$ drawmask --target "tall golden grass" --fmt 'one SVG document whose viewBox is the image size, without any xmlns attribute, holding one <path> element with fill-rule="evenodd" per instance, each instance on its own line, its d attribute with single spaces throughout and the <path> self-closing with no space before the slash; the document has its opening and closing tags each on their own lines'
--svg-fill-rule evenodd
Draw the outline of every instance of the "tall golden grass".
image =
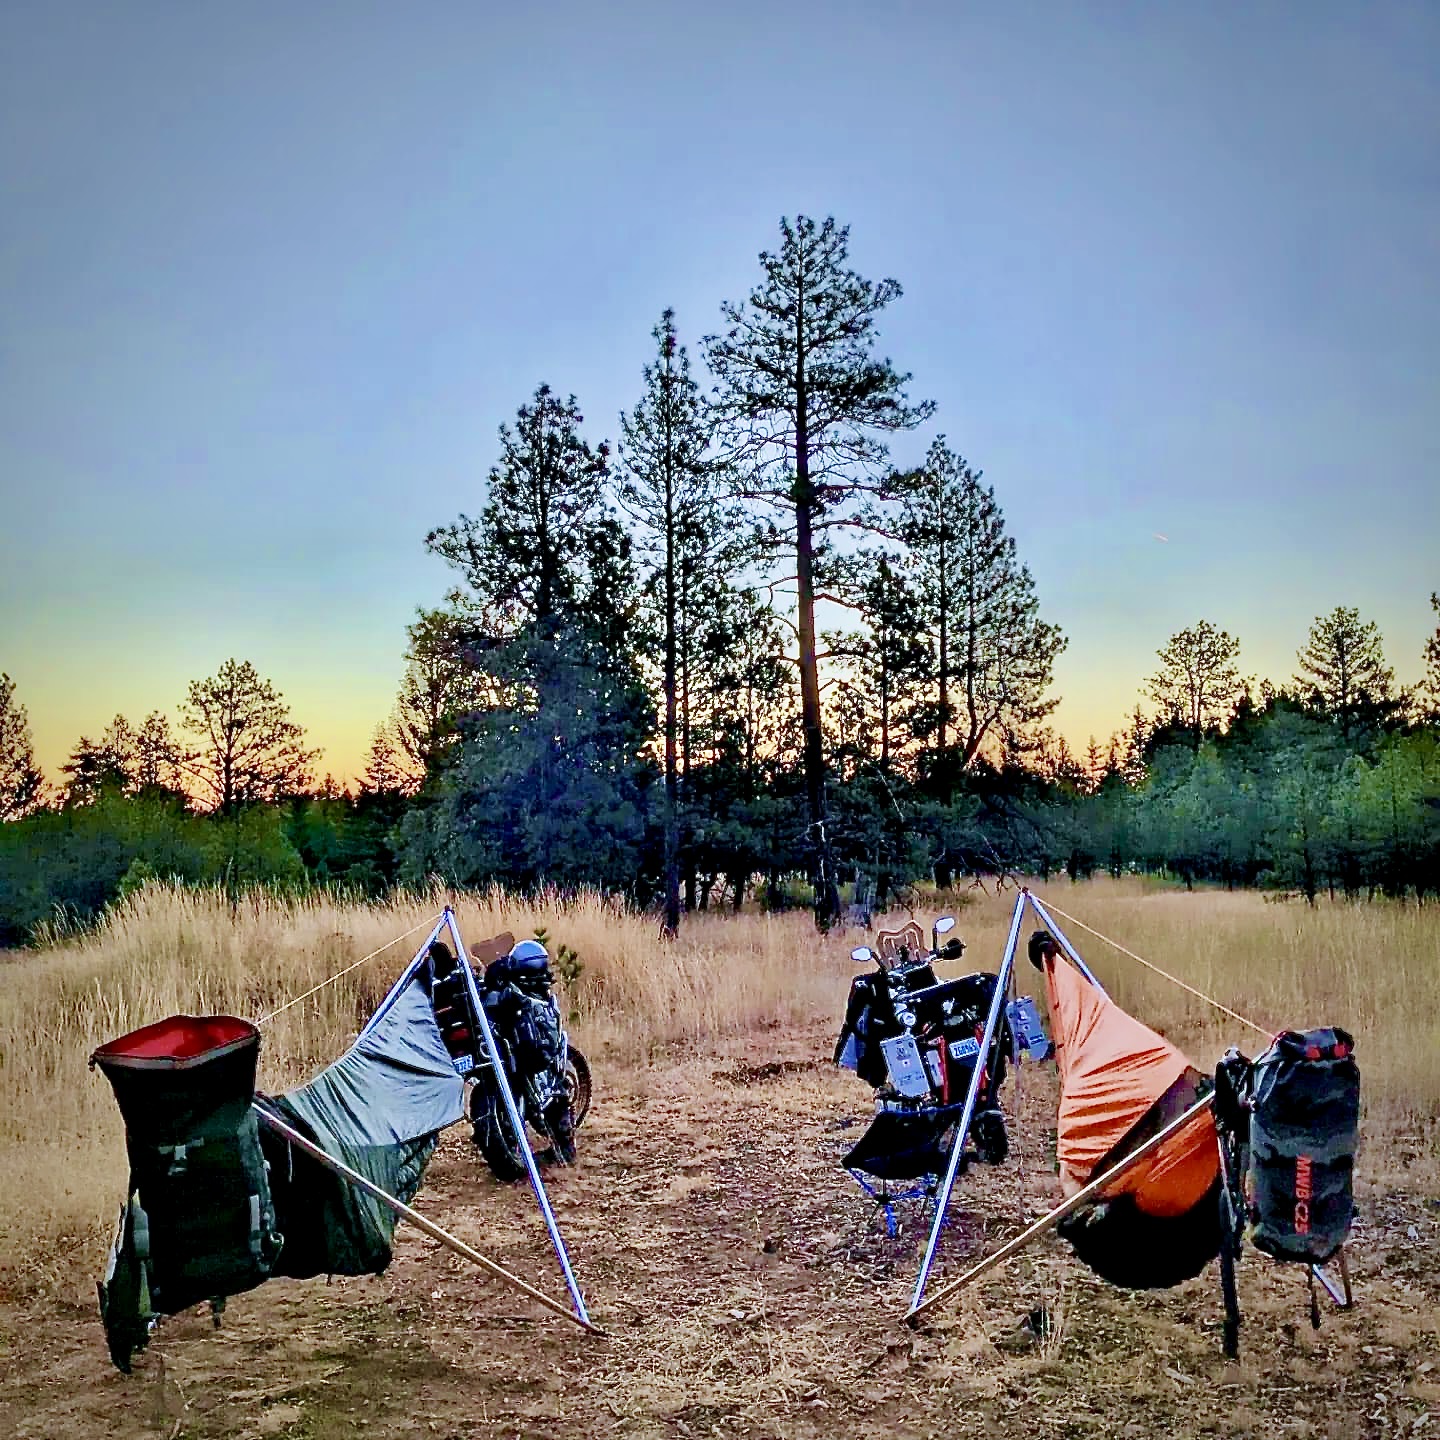
<svg viewBox="0 0 1440 1440">
<path fill-rule="evenodd" d="M 294 902 L 256 896 L 233 908 L 220 894 L 152 887 L 112 909 L 94 932 L 0 963 L 0 1067 L 6 1103 L 0 1113 L 0 1170 L 9 1180 L 10 1202 L 0 1208 L 0 1287 L 11 1293 L 71 1280 L 94 1269 L 125 1182 L 124 1134 L 108 1087 L 85 1063 L 98 1044 L 172 1013 L 227 1013 L 266 1018 L 260 1084 L 277 1091 L 306 1077 L 343 1050 L 427 932 L 447 897 L 439 892 L 362 906 L 320 897 Z M 1100 882 L 1045 890 L 1057 905 L 1268 1029 L 1337 1022 L 1355 1032 L 1364 1081 L 1369 1154 L 1379 1162 L 1435 1164 L 1440 1103 L 1440 929 L 1434 912 L 1401 907 L 1273 904 L 1254 894 L 1164 892 L 1138 882 Z M 543 926 L 552 941 L 574 947 L 584 967 L 567 997 L 579 1042 L 613 1062 L 646 1064 L 668 1045 L 693 1047 L 727 1034 L 839 1016 L 853 964 L 846 958 L 859 932 L 818 940 L 806 916 L 695 916 L 674 944 L 660 943 L 655 921 L 594 896 L 523 901 L 491 894 L 453 897 L 467 943 L 508 930 L 520 938 Z M 1254 1055 L 1265 1041 L 1076 928 L 1069 935 L 1117 1001 L 1182 1044 L 1203 1068 L 1233 1042 Z M 967 904 L 959 926 L 969 945 L 963 968 L 996 968 L 1014 897 L 1008 894 Z M 398 937 L 405 937 L 298 1005 L 278 1007 Z M 1033 978 L 1021 958 L 1021 985 Z"/>
</svg>

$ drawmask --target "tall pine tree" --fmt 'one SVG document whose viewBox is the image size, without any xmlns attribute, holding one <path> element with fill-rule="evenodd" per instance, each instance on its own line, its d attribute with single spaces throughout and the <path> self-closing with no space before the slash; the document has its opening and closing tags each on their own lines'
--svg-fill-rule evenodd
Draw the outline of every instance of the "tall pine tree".
<svg viewBox="0 0 1440 1440">
<path fill-rule="evenodd" d="M 878 316 L 902 291 L 895 279 L 872 282 L 848 267 L 849 228 L 800 216 L 782 220 L 780 250 L 759 255 L 763 278 L 744 302 L 722 304 L 723 332 L 705 338 L 706 356 L 717 381 L 717 400 L 740 481 L 736 493 L 766 514 L 757 536 L 762 557 L 793 565 L 805 779 L 817 924 L 826 929 L 838 915 L 839 901 L 826 832 L 825 767 L 814 605 L 823 597 L 833 538 L 877 524 L 877 510 L 893 498 L 882 435 L 918 425 L 933 411 L 930 403 L 910 404 L 904 391 L 908 377 L 875 352 Z"/>
<path fill-rule="evenodd" d="M 584 419 L 574 398 L 562 400 L 543 384 L 510 425 L 500 427 L 500 459 L 490 472 L 488 499 L 481 513 L 430 532 L 426 544 L 460 570 L 467 585 L 455 596 L 465 662 L 475 669 L 481 699 L 462 722 L 458 754 L 447 763 L 433 811 L 406 823 L 405 870 L 411 877 L 437 870 L 465 883 L 496 879 L 524 887 L 542 883 L 635 886 L 643 831 L 644 750 L 652 720 L 635 652 L 638 618 L 631 542 L 607 502 L 608 446 L 592 446 L 579 431 Z"/>
<path fill-rule="evenodd" d="M 1394 673 L 1384 659 L 1382 639 L 1377 624 L 1360 620 L 1358 609 L 1338 606 L 1330 614 L 1315 618 L 1304 646 L 1297 654 L 1299 673 L 1295 680 L 1301 691 L 1322 714 L 1337 723 L 1348 742 L 1360 728 L 1383 720 L 1395 707 L 1393 700 Z"/>
<path fill-rule="evenodd" d="M 657 346 L 654 360 L 643 368 L 644 392 L 635 410 L 621 415 L 619 502 L 636 526 L 640 562 L 647 572 L 645 590 L 660 639 L 664 758 L 663 864 L 664 932 L 672 937 L 677 932 L 680 918 L 680 714 L 682 667 L 687 702 L 689 642 L 705 621 L 694 609 L 730 540 L 731 518 L 723 512 L 718 486 L 719 468 L 710 454 L 709 416 L 685 350 L 678 341 L 673 310 L 667 309 L 652 334 Z"/>
</svg>

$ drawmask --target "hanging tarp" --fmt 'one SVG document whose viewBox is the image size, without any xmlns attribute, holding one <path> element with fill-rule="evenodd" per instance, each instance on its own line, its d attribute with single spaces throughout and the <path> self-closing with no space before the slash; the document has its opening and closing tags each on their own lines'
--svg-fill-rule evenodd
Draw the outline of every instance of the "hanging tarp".
<svg viewBox="0 0 1440 1440">
<path fill-rule="evenodd" d="M 463 1082 L 443 1041 L 431 1002 L 429 961 L 414 965 L 352 1047 L 339 1059 L 305 1085 L 266 1102 L 275 1112 L 327 1152 L 407 1204 L 418 1190 L 440 1130 L 464 1117 Z M 396 1218 L 382 1203 L 292 1147 L 281 1137 L 267 1130 L 263 1134 L 280 1228 L 287 1239 L 274 1273 L 300 1278 L 320 1274 L 377 1274 L 388 1266 Z"/>
<path fill-rule="evenodd" d="M 255 1083 L 260 1034 L 253 1024 L 231 1016 L 173 1016 L 101 1046 L 91 1059 L 110 1080 L 125 1121 L 130 1177 L 99 1299 L 112 1357 L 122 1371 L 145 1344 L 155 1318 L 248 1290 L 273 1275 L 357 1274 L 381 1272 L 389 1262 L 395 1219 L 390 1209 L 257 1124 Z M 441 1129 L 463 1117 L 463 1084 L 441 1038 L 429 996 L 429 961 L 416 961 L 350 1050 L 305 1086 L 274 1099 L 259 1099 L 325 1150 L 405 1202 L 414 1196 Z"/>
</svg>

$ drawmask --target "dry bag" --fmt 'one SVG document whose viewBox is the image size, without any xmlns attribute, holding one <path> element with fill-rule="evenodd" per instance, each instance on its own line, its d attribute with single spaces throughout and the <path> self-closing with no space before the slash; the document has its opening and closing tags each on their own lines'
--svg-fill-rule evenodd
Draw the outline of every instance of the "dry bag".
<svg viewBox="0 0 1440 1440">
<path fill-rule="evenodd" d="M 1358 1142 L 1359 1074 L 1353 1056 L 1353 1038 L 1343 1029 L 1327 1028 L 1303 1032 L 1283 1032 L 1254 1064 L 1251 1078 L 1250 1151 L 1247 1190 L 1249 1236 L 1255 1247 L 1281 1260 L 1318 1264 L 1329 1260 L 1346 1241 L 1352 1217 L 1354 1160 Z"/>
</svg>

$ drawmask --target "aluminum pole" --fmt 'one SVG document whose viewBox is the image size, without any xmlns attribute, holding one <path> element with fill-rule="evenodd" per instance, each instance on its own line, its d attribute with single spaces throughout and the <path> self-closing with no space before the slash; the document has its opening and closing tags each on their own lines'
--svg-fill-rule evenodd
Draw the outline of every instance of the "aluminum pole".
<svg viewBox="0 0 1440 1440">
<path fill-rule="evenodd" d="M 965 1147 L 982 1076 L 989 1062 L 993 1037 L 1004 1003 L 1020 927 L 1028 892 L 1022 890 L 1016 899 L 1003 961 L 997 978 L 980 1048 L 972 1073 L 944 1181 L 937 1199 L 935 1217 L 912 1297 L 911 1312 L 921 1303 Z"/>
<path fill-rule="evenodd" d="M 487 1054 L 514 1133 L 518 1139 L 532 1188 L 537 1200 L 568 1290 L 580 1320 L 589 1326 L 588 1313 L 527 1137 L 525 1124 L 518 1109 L 461 935 L 453 908 L 447 905 L 442 918 L 448 925 L 466 981 Z"/>
</svg>

